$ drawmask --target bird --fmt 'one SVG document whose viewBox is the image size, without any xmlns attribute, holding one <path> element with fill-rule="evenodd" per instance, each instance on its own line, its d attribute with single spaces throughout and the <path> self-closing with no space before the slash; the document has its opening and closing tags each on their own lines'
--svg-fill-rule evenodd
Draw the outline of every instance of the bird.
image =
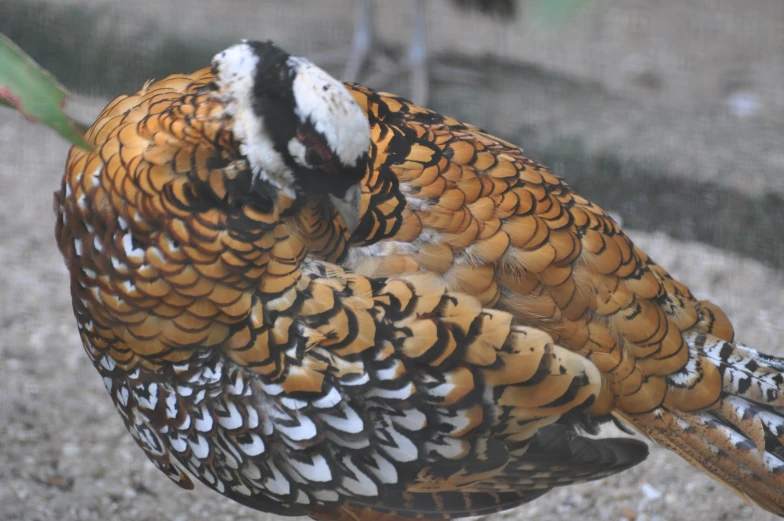
<svg viewBox="0 0 784 521">
<path fill-rule="evenodd" d="M 419 104 L 428 104 L 431 78 L 446 81 L 469 81 L 478 74 L 468 69 L 449 66 L 431 61 L 428 43 L 428 17 L 427 0 L 415 0 L 411 25 L 411 40 L 402 60 L 392 59 L 377 72 L 367 77 L 367 82 L 381 84 L 401 71 L 409 73 L 410 97 Z M 351 42 L 347 51 L 342 49 L 323 52 L 316 59 L 319 63 L 330 64 L 346 60 L 341 77 L 347 81 L 356 81 L 369 62 L 384 52 L 375 35 L 374 20 L 375 0 L 355 0 L 355 24 Z M 508 21 L 517 14 L 517 0 L 452 0 L 453 4 L 461 10 L 490 16 L 499 21 Z"/>
<path fill-rule="evenodd" d="M 343 258 L 351 231 L 359 225 L 362 184 L 372 143 L 365 111 L 342 84 L 305 59 L 292 56 L 271 43 L 245 41 L 216 55 L 210 69 L 174 75 L 111 101 L 85 135 L 90 149 L 72 148 L 55 202 L 57 242 L 69 272 L 73 309 L 82 343 L 130 434 L 152 463 L 182 488 L 193 488 L 192 476 L 223 495 L 252 508 L 280 515 L 307 515 L 320 520 L 442 519 L 495 512 L 532 500 L 555 487 L 609 476 L 645 460 L 647 444 L 627 438 L 592 439 L 579 433 L 577 418 L 601 393 L 601 374 L 591 361 L 563 347 L 537 328 L 513 325 L 510 313 L 482 307 L 474 296 L 448 291 L 441 277 L 428 273 L 369 279 L 316 256 Z"/>
<path fill-rule="evenodd" d="M 642 462 L 648 446 L 635 438 L 589 438 L 584 433 L 613 418 L 656 440 L 769 511 L 783 515 L 781 456 L 783 360 L 733 343 L 731 324 L 717 306 L 698 300 L 637 248 L 609 216 L 508 142 L 395 96 L 333 79 L 304 58 L 293 57 L 271 43 L 245 41 L 216 55 L 210 69 L 171 76 L 110 102 L 85 136 L 93 150 L 71 149 L 60 189 L 55 195 L 57 241 L 70 274 L 73 309 L 82 342 L 131 435 L 150 460 L 178 485 L 190 489 L 192 476 L 241 504 L 278 515 L 308 515 L 319 520 L 446 519 L 501 511 L 535 499 L 554 487 L 606 477 Z"/>
</svg>

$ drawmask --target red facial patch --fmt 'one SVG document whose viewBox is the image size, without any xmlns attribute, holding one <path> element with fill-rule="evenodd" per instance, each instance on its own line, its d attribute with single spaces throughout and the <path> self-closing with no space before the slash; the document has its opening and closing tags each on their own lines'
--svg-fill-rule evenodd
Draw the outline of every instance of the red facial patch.
<svg viewBox="0 0 784 521">
<path fill-rule="evenodd" d="M 305 146 L 306 152 L 305 158 L 310 166 L 333 174 L 337 173 L 333 160 L 333 155 L 330 149 L 323 142 L 318 135 L 301 127 L 296 130 L 296 138 Z"/>
</svg>

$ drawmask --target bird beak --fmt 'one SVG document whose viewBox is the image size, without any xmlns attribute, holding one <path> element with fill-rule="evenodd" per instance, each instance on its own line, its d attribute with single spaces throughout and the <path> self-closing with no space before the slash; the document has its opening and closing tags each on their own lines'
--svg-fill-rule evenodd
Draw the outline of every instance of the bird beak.
<svg viewBox="0 0 784 521">
<path fill-rule="evenodd" d="M 340 197 L 330 194 L 329 198 L 335 206 L 350 234 L 356 229 L 359 223 L 360 219 L 361 191 L 361 185 L 357 184 L 348 189 L 342 197 Z"/>
</svg>

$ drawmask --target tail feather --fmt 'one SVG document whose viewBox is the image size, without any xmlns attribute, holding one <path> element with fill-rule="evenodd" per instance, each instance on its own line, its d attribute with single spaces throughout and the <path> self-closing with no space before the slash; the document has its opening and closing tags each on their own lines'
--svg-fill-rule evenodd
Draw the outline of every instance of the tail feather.
<svg viewBox="0 0 784 521">
<path fill-rule="evenodd" d="M 685 336 L 690 347 L 698 356 L 706 358 L 715 364 L 723 374 L 723 390 L 727 393 L 744 397 L 753 402 L 782 407 L 784 403 L 784 376 L 781 372 L 784 368 L 784 360 L 768 355 L 761 354 L 755 350 L 718 339 L 702 333 L 692 333 Z"/>
<path fill-rule="evenodd" d="M 762 364 L 770 368 L 780 372 L 784 372 L 784 359 L 763 353 L 761 353 L 751 348 L 739 344 L 735 347 L 744 353 L 749 357 Z"/>
<path fill-rule="evenodd" d="M 733 344 L 703 333 L 694 332 L 685 334 L 693 363 L 683 370 L 688 372 L 690 367 L 714 366 L 719 371 L 721 388 L 716 401 L 708 407 L 698 410 L 685 410 L 665 401 L 665 405 L 645 414 L 629 414 L 618 411 L 614 413 L 639 431 L 671 450 L 726 485 L 746 499 L 750 499 L 766 510 L 784 517 L 784 359 L 762 354 L 740 345 Z M 677 374 L 670 379 L 670 385 L 682 389 L 687 381 L 695 386 L 711 384 L 707 380 L 701 381 L 698 375 Z"/>
<path fill-rule="evenodd" d="M 678 454 L 690 463 L 718 480 L 746 500 L 750 499 L 766 510 L 784 517 L 784 475 L 781 471 L 783 462 L 771 452 L 759 453 L 752 441 L 710 412 L 688 413 L 667 410 L 662 408 L 646 414 L 626 417 L 627 421 L 656 442 Z"/>
</svg>

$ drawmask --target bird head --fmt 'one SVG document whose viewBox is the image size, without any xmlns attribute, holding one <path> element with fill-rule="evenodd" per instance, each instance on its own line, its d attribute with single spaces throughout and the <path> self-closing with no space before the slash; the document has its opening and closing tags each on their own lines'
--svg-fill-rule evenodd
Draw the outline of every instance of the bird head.
<svg viewBox="0 0 784 521">
<path fill-rule="evenodd" d="M 303 193 L 323 193 L 329 196 L 350 231 L 357 227 L 359 220 L 361 187 L 360 182 L 366 172 L 371 141 L 370 128 L 366 114 L 340 82 L 306 59 L 292 56 L 273 44 L 245 40 L 215 55 L 212 62 L 216 94 L 226 106 L 227 113 L 232 117 L 232 131 L 240 144 L 240 152 L 248 159 L 255 178 L 267 181 L 292 199 Z"/>
</svg>

